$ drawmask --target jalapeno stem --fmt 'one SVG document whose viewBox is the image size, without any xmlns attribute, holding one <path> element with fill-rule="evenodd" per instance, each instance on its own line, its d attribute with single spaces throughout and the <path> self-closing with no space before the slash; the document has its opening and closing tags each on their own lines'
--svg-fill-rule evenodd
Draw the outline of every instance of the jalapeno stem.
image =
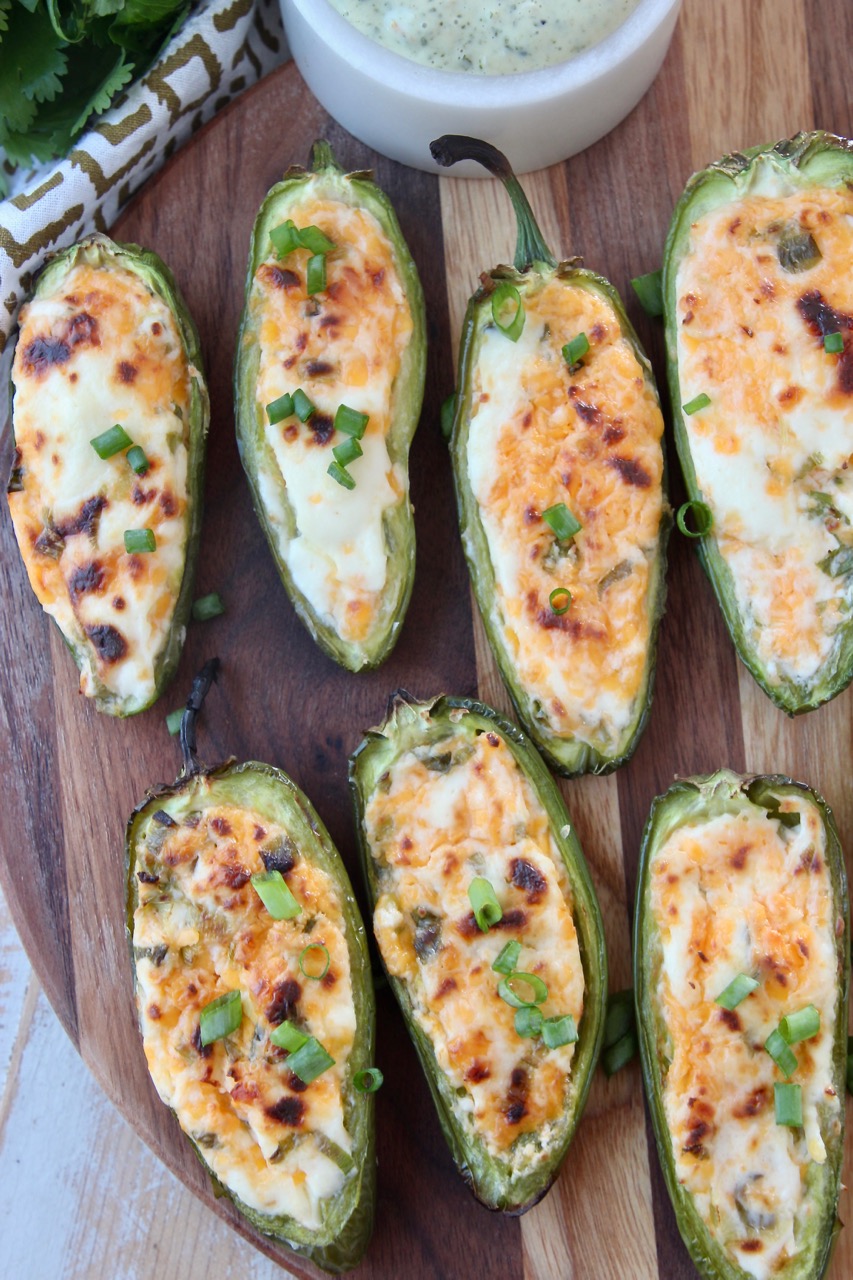
<svg viewBox="0 0 853 1280">
<path fill-rule="evenodd" d="M 330 169 L 342 174 L 343 170 L 337 161 L 332 151 L 330 144 L 325 140 L 320 139 L 313 143 L 310 161 L 311 171 L 315 173 Z"/>
<path fill-rule="evenodd" d="M 526 196 L 507 159 L 499 150 L 485 141 L 461 135 L 444 135 L 430 143 L 430 151 L 437 164 L 447 168 L 464 159 L 471 159 L 485 167 L 487 171 L 502 182 L 512 202 L 517 221 L 517 237 L 514 261 L 515 268 L 522 273 L 527 270 L 536 262 L 555 268 L 557 262 L 544 240 Z"/>
<path fill-rule="evenodd" d="M 203 770 L 198 758 L 196 743 L 196 720 L 211 685 L 217 677 L 221 661 L 217 658 L 212 658 L 206 662 L 204 666 L 194 679 L 181 722 L 180 733 L 180 742 L 183 760 L 181 779 L 191 779 Z"/>
</svg>

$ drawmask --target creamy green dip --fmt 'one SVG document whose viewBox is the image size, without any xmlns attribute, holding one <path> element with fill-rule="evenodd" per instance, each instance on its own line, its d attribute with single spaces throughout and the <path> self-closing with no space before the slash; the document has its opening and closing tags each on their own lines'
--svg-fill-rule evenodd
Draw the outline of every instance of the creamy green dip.
<svg viewBox="0 0 853 1280">
<path fill-rule="evenodd" d="M 361 32 L 398 54 L 432 68 L 478 74 L 503 74 L 539 69 L 567 60 L 594 45 L 615 30 L 635 8 L 640 0 L 490 0 L 410 0 L 406 3 L 396 3 L 392 0 L 330 0 L 333 6 Z"/>
</svg>

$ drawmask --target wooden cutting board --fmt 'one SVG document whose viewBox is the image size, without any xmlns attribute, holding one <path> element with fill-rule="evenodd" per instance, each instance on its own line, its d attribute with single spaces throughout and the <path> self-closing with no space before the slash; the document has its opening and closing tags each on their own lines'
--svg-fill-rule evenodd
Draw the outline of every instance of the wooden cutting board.
<svg viewBox="0 0 853 1280">
<path fill-rule="evenodd" d="M 448 459 L 438 426 L 439 404 L 451 390 L 461 314 L 480 270 L 511 258 L 515 234 L 508 201 L 497 184 L 427 176 L 379 158 L 328 119 L 289 64 L 225 111 L 148 184 L 112 233 L 155 249 L 172 266 L 200 327 L 213 407 L 198 594 L 218 589 L 228 606 L 224 618 L 191 627 L 176 683 L 156 708 L 124 724 L 98 715 L 78 694 L 72 661 L 29 592 L 4 505 L 0 570 L 4 607 L 0 652 L 2 805 L 0 809 L 0 877 L 28 954 L 63 1025 L 104 1090 L 164 1162 L 235 1229 L 301 1277 L 318 1273 L 249 1229 L 225 1201 L 215 1201 L 199 1165 L 149 1082 L 135 1020 L 124 921 L 123 831 L 126 817 L 150 783 L 172 779 L 179 767 L 177 747 L 164 728 L 164 713 L 181 704 L 193 673 L 216 652 L 224 672 L 206 707 L 200 741 L 203 759 L 258 758 L 283 766 L 313 799 L 352 871 L 357 870 L 345 762 L 366 728 L 381 719 L 388 693 L 402 685 L 421 697 L 447 690 L 510 708 L 475 615 L 459 543 Z M 253 513 L 234 442 L 231 372 L 251 224 L 264 193 L 291 162 L 306 162 L 312 140 L 324 136 L 348 168 L 372 167 L 394 202 L 426 287 L 431 347 L 424 414 L 412 454 L 412 490 L 417 513 L 418 573 L 408 618 L 395 653 L 378 672 L 353 677 L 318 652 L 290 608 Z M 524 180 L 547 240 L 561 255 L 579 254 L 620 289 L 664 388 L 662 329 L 642 314 L 629 287 L 630 277 L 659 267 L 668 217 L 689 173 L 723 153 L 818 126 L 849 134 L 853 129 L 847 60 L 853 41 L 850 0 L 687 0 L 672 49 L 652 91 L 623 125 L 580 157 Z M 522 1219 L 503 1219 L 478 1206 L 453 1170 L 422 1076 L 390 995 L 379 993 L 379 1061 L 387 1081 L 378 1097 L 379 1195 L 376 1232 L 359 1277 L 464 1280 L 476 1270 L 500 1280 L 685 1280 L 695 1274 L 675 1226 L 647 1122 L 637 1064 L 610 1081 L 597 1078 L 582 1125 L 552 1194 Z M 789 773 L 818 787 L 835 810 L 843 840 L 853 848 L 853 790 L 850 786 L 853 689 L 817 712 L 791 722 L 772 706 L 739 664 L 692 548 L 676 534 L 672 545 L 652 720 L 633 762 L 611 777 L 562 784 L 602 901 L 614 989 L 630 983 L 629 930 L 640 833 L 652 798 L 680 775 L 719 768 Z M 853 1275 L 853 1230 L 844 1231 L 830 1271 L 835 1280 Z M 853 1131 L 844 1180 L 853 1182 Z M 673 504 L 682 499 L 673 457 Z M 850 1193 L 843 1194 L 840 1217 L 851 1217 Z"/>
</svg>

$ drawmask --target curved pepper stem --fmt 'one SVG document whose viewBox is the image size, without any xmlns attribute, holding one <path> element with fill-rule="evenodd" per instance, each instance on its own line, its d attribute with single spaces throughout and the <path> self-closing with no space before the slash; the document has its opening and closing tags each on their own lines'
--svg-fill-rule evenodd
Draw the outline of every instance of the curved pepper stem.
<svg viewBox="0 0 853 1280">
<path fill-rule="evenodd" d="M 202 669 L 195 677 L 187 700 L 180 727 L 180 742 L 183 759 L 181 779 L 192 778 L 202 771 L 202 767 L 198 759 L 196 743 L 196 720 L 211 685 L 217 678 L 221 663 L 217 657 L 207 661 Z"/>
<path fill-rule="evenodd" d="M 544 240 L 526 196 L 507 159 L 498 149 L 485 141 L 461 135 L 445 135 L 430 143 L 430 151 L 434 160 L 443 167 L 449 167 L 462 160 L 471 159 L 480 164 L 503 183 L 513 204 L 517 221 L 517 235 L 514 264 L 518 271 L 524 272 L 537 262 L 556 268 L 557 262 Z"/>
<path fill-rule="evenodd" d="M 316 173 L 329 169 L 339 173 L 343 172 L 342 167 L 337 161 L 330 145 L 326 140 L 320 139 L 313 143 L 310 162 L 311 172 Z"/>
</svg>

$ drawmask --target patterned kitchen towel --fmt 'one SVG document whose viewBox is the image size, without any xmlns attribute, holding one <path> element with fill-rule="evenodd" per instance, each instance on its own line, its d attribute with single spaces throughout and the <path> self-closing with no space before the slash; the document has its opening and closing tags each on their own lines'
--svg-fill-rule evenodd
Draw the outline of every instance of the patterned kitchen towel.
<svg viewBox="0 0 853 1280">
<path fill-rule="evenodd" d="M 13 195 L 0 204 L 0 353 L 5 346 L 20 302 L 29 290 L 33 271 L 41 265 L 46 252 L 68 246 L 93 229 L 106 230 L 135 191 L 190 135 L 242 90 L 255 82 L 289 56 L 276 0 L 207 0 L 187 21 L 144 76 L 79 139 L 66 158 L 13 178 Z"/>
</svg>

